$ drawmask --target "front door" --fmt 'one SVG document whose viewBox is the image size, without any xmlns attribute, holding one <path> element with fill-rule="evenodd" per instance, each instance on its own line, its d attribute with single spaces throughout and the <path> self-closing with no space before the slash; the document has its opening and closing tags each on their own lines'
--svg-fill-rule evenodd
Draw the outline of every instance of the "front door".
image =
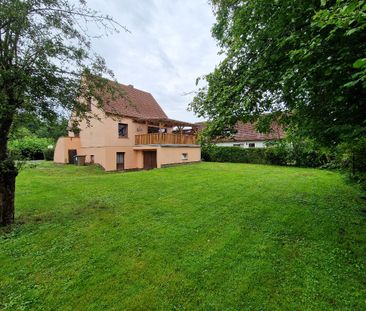
<svg viewBox="0 0 366 311">
<path fill-rule="evenodd" d="M 125 170 L 124 169 L 124 157 L 125 153 L 123 152 L 117 152 L 116 155 L 116 167 L 117 171 Z"/>
<path fill-rule="evenodd" d="M 77 150 L 73 149 L 69 149 L 68 152 L 68 162 L 69 164 L 73 164 L 75 163 L 74 160 L 75 162 L 75 157 L 77 154 Z"/>
<path fill-rule="evenodd" d="M 157 168 L 157 158 L 156 151 L 145 151 L 143 152 L 144 164 L 144 169 L 152 169 Z"/>
</svg>

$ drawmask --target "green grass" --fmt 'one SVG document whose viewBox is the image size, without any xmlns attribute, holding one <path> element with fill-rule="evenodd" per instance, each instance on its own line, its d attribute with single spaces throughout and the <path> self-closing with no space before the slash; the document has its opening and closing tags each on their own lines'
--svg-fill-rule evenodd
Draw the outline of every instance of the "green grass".
<svg viewBox="0 0 366 311">
<path fill-rule="evenodd" d="M 105 173 L 94 167 L 56 166 L 47 162 L 36 167 L 24 169 L 17 179 L 16 215 L 17 223 L 13 228 L 0 231 L 0 309 L 11 310 L 366 310 L 366 202 L 361 191 L 351 184 L 347 184 L 340 174 L 321 170 L 240 164 L 207 163 L 148 171 L 129 173 Z"/>
</svg>

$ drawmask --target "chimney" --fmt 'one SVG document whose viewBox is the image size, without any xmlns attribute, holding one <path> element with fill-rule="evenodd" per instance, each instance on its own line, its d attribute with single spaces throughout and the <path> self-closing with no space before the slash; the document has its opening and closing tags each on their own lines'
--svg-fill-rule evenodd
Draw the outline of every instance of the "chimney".
<svg viewBox="0 0 366 311">
<path fill-rule="evenodd" d="M 130 84 L 129 83 L 128 87 L 133 88 L 134 88 L 134 86 Z"/>
</svg>

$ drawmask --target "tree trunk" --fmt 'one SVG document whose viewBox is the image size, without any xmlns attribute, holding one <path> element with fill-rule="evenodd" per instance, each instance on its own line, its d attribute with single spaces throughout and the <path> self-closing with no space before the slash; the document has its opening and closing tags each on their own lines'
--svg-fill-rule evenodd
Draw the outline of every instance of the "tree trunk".
<svg viewBox="0 0 366 311">
<path fill-rule="evenodd" d="M 0 226 L 5 226 L 14 223 L 14 208 L 15 186 L 15 180 L 18 172 L 14 162 L 9 155 L 7 150 L 8 136 L 12 120 L 10 119 L 5 120 L 0 118 Z"/>
<path fill-rule="evenodd" d="M 14 207 L 15 185 L 15 181 L 17 174 L 17 170 L 15 166 L 13 161 L 9 158 L 5 159 L 7 160 L 0 161 L 0 225 L 5 226 L 14 223 Z"/>
</svg>

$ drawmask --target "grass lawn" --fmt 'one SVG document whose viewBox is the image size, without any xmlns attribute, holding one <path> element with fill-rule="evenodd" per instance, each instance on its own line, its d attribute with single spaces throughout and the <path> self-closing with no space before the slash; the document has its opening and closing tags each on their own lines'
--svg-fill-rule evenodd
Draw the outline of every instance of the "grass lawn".
<svg viewBox="0 0 366 311">
<path fill-rule="evenodd" d="M 339 174 L 323 170 L 239 164 L 208 163 L 132 173 L 105 173 L 95 167 L 55 166 L 50 163 L 42 163 L 36 167 L 23 169 L 17 181 L 16 215 L 17 223 L 11 231 L 0 229 L 0 309 L 11 310 L 366 310 L 366 202 L 361 191 L 353 185 L 347 184 Z"/>
</svg>

